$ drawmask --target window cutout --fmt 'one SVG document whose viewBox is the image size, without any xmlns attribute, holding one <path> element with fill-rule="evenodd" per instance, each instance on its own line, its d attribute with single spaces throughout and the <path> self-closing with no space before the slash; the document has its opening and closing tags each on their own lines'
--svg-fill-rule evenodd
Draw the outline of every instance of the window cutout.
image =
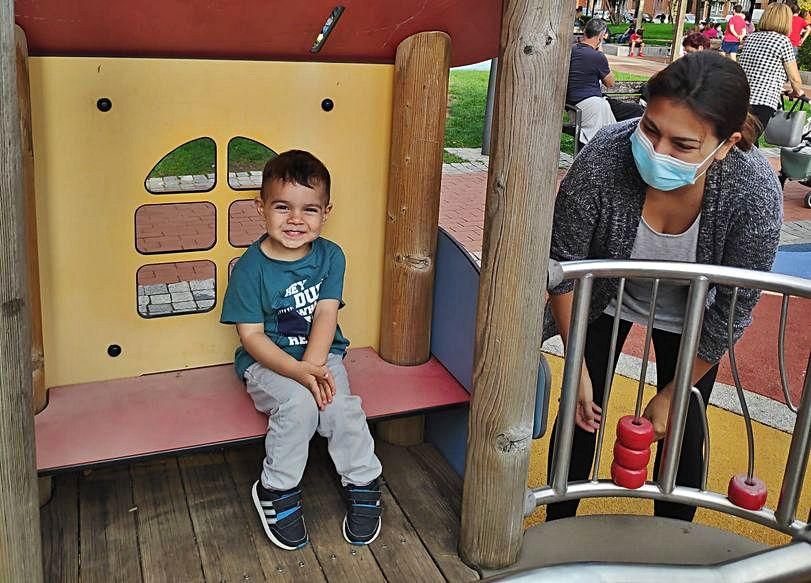
<svg viewBox="0 0 811 583">
<path fill-rule="evenodd" d="M 214 141 L 206 136 L 188 142 L 176 148 L 162 158 L 155 166 L 145 180 L 145 187 L 147 191 L 153 194 L 180 193 L 189 192 L 207 192 L 214 188 L 216 181 L 216 146 Z"/>
<path fill-rule="evenodd" d="M 150 318 L 184 314 L 208 312 L 214 308 L 216 301 L 216 270 L 213 261 L 194 261 L 143 265 L 136 274 L 137 286 L 137 309 L 140 316 Z"/>
<path fill-rule="evenodd" d="M 204 202 L 144 205 L 135 210 L 135 242 L 137 251 L 143 254 L 152 254 L 172 252 L 206 250 L 212 248 L 216 241 L 216 208 L 212 203 Z"/>
<path fill-rule="evenodd" d="M 264 221 L 257 211 L 253 200 L 237 200 L 232 203 L 229 208 L 229 241 L 232 246 L 237 247 L 247 247 L 255 241 L 266 232 L 266 227 Z"/>
<path fill-rule="evenodd" d="M 230 140 L 228 146 L 228 182 L 230 187 L 235 190 L 244 190 L 257 189 L 261 188 L 262 172 L 267 161 L 276 156 L 276 152 L 264 145 L 254 140 L 243 137 L 235 137 Z"/>
</svg>

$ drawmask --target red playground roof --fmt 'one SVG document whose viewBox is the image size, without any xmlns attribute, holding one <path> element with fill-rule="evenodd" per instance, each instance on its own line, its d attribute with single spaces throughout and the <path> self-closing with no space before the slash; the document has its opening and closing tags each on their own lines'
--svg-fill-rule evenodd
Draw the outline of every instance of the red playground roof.
<svg viewBox="0 0 811 583">
<path fill-rule="evenodd" d="M 120 0 L 16 0 L 15 5 L 16 21 L 27 33 L 30 55 L 145 57 L 287 60 L 392 63 L 398 43 L 414 33 L 435 30 L 447 32 L 452 40 L 452 66 L 458 66 L 497 57 L 502 4 L 500 0 L 342 0 L 345 10 L 319 53 L 311 54 L 310 49 L 338 0 L 308 0 L 293 2 L 286 0 L 209 0 L 198 2 L 167 0 L 144 2 Z"/>
</svg>

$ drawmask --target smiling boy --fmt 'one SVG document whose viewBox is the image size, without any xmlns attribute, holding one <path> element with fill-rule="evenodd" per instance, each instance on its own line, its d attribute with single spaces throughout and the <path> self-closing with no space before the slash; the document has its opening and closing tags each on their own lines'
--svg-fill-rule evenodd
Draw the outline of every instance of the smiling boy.
<svg viewBox="0 0 811 583">
<path fill-rule="evenodd" d="M 336 323 L 341 305 L 346 258 L 338 245 L 319 236 L 331 211 L 329 170 L 308 152 L 292 150 L 273 158 L 264 168 L 262 186 L 255 208 L 265 222 L 266 234 L 253 243 L 235 264 L 223 303 L 221 323 L 235 324 L 241 344 L 234 359 L 237 373 L 245 382 L 256 408 L 269 416 L 261 478 L 252 486 L 252 498 L 268 538 L 281 549 L 292 550 L 307 545 L 308 539 L 303 516 L 300 482 L 306 464 L 310 440 L 316 431 L 328 440 L 329 453 L 341 478 L 347 510 L 343 525 L 343 537 L 352 544 L 370 544 L 380 532 L 381 518 L 379 478 L 381 470 L 359 397 L 350 394 L 347 374 L 342 361 L 349 343 Z"/>
</svg>

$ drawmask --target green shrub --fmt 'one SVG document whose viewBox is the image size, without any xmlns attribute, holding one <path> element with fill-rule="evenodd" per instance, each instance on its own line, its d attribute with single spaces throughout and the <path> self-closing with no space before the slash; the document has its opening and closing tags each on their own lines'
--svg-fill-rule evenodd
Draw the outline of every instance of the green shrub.
<svg viewBox="0 0 811 583">
<path fill-rule="evenodd" d="M 799 69 L 805 71 L 811 71 L 811 41 L 803 43 L 800 47 L 797 60 Z"/>
</svg>

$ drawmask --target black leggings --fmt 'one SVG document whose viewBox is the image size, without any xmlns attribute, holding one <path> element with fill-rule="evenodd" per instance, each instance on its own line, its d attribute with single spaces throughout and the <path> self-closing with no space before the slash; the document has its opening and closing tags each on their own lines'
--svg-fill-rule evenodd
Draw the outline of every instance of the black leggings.
<svg viewBox="0 0 811 583">
<path fill-rule="evenodd" d="M 763 133 L 769 121 L 776 111 L 775 109 L 764 105 L 750 105 L 750 113 L 757 118 L 761 125 L 761 129 L 757 137 L 759 138 Z M 755 145 L 758 145 L 758 139 L 755 140 Z"/>
<path fill-rule="evenodd" d="M 699 487 L 701 482 L 703 454 L 703 424 L 696 399 L 691 396 L 676 480 L 677 485 Z M 613 321 L 613 317 L 603 314 L 588 326 L 585 350 L 585 362 L 592 382 L 594 402 L 602 407 L 605 379 Z M 661 390 L 674 378 L 681 334 L 654 329 L 651 335 L 656 357 L 657 391 Z M 588 480 L 596 446 L 596 433 L 587 433 L 575 425 L 573 440 L 572 455 L 568 479 L 570 481 Z M 674 503 L 655 501 L 654 506 L 654 515 L 692 521 L 696 509 L 692 506 Z M 576 515 L 579 500 L 551 504 L 547 505 L 547 521 Z M 715 364 L 696 385 L 705 403 L 709 403 L 709 397 L 719 368 Z M 632 324 L 622 319 L 620 323 L 616 351 L 612 371 L 616 368 L 617 361 Z M 546 475 L 551 475 L 552 455 L 556 438 L 556 429 L 552 430 Z M 654 476 L 658 475 L 663 447 L 657 444 L 654 471 Z M 612 428 L 608 428 L 603 447 L 612 447 L 615 436 Z M 630 411 L 624 414 L 634 414 Z"/>
</svg>

